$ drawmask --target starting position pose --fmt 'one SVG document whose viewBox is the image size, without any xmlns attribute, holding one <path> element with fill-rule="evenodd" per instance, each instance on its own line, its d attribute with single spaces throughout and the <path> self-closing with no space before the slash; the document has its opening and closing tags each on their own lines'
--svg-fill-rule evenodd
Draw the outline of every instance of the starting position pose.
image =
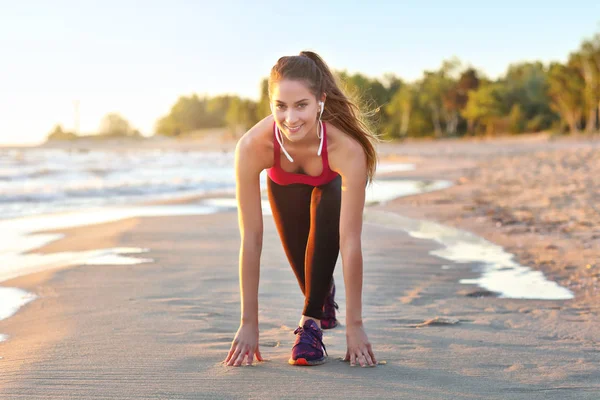
<svg viewBox="0 0 600 400">
<path fill-rule="evenodd" d="M 285 252 L 304 295 L 305 301 L 289 363 L 296 365 L 317 365 L 325 362 L 327 352 L 322 340 L 323 330 L 337 326 L 333 274 L 338 255 L 341 251 L 346 295 L 346 328 L 347 350 L 345 358 L 352 365 L 373 366 L 377 363 L 362 323 L 362 297 L 363 265 L 361 245 L 362 222 L 366 186 L 376 170 L 377 156 L 374 146 L 376 137 L 363 120 L 359 109 L 338 86 L 329 68 L 316 53 L 305 51 L 299 55 L 280 58 L 272 69 L 269 78 L 269 95 L 272 114 L 256 124 L 238 142 L 235 155 L 236 188 L 241 238 L 239 262 L 241 301 L 241 323 L 224 363 L 239 366 L 247 359 L 247 364 L 252 364 L 254 356 L 262 362 L 259 346 L 258 298 L 260 260 L 263 235 L 263 225 L 259 174 L 267 168 L 268 195 L 273 215 Z"/>
</svg>

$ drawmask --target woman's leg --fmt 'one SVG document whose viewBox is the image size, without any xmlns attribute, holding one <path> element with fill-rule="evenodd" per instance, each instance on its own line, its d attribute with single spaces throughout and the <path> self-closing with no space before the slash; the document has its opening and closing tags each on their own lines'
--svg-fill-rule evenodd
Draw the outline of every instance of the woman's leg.
<svg viewBox="0 0 600 400">
<path fill-rule="evenodd" d="M 268 195 L 274 219 L 285 253 L 297 279 L 303 294 L 306 294 L 305 273 L 305 257 L 307 244 L 310 230 L 311 208 L 311 198 L 314 187 L 302 184 L 280 185 L 267 178 Z"/>
<path fill-rule="evenodd" d="M 329 290 L 339 252 L 339 222 L 341 202 L 341 176 L 331 182 L 318 188 L 301 184 L 279 185 L 267 178 L 268 194 L 275 222 L 287 257 L 296 276 L 305 299 L 303 315 L 318 319 L 322 319 L 323 304 Z"/>
<path fill-rule="evenodd" d="M 306 281 L 305 304 L 303 315 L 312 317 L 321 320 L 323 316 L 323 305 L 330 288 L 332 278 L 339 252 L 339 229 L 341 202 L 341 176 L 327 184 L 315 188 L 312 193 L 310 231 L 306 251 L 305 271 Z"/>
</svg>

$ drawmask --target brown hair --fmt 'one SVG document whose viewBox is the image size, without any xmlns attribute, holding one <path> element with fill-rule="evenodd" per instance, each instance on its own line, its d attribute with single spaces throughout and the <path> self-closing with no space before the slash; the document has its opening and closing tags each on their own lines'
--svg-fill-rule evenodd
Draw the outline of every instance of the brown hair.
<svg viewBox="0 0 600 400">
<path fill-rule="evenodd" d="M 368 181 L 372 181 L 375 172 L 377 161 L 377 155 L 374 144 L 379 140 L 369 124 L 367 115 L 362 112 L 356 101 L 352 99 L 343 91 L 329 68 L 319 55 L 310 51 L 303 51 L 297 56 L 286 56 L 280 58 L 271 70 L 268 83 L 270 97 L 273 84 L 283 79 L 300 80 L 305 81 L 310 91 L 319 101 L 324 92 L 326 96 L 325 107 L 321 120 L 328 121 L 359 142 L 363 148 L 367 159 L 367 175 Z"/>
</svg>

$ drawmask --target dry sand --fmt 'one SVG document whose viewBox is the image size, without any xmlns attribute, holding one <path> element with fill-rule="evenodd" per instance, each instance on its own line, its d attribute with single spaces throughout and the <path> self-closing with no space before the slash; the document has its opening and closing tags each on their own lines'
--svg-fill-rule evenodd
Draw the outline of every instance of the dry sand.
<svg viewBox="0 0 600 400">
<path fill-rule="evenodd" d="M 439 246 L 431 241 L 416 239 L 400 231 L 366 223 L 364 229 L 364 322 L 378 360 L 387 362 L 374 368 L 352 368 L 340 359 L 346 351 L 344 325 L 324 333 L 330 362 L 318 367 L 295 367 L 287 364 L 303 300 L 292 271 L 287 264 L 271 218 L 266 216 L 259 299 L 260 347 L 266 361 L 239 368 L 221 365 L 239 324 L 238 239 L 236 214 L 231 212 L 216 215 L 140 218 L 71 230 L 66 237 L 40 251 L 84 250 L 114 245 L 147 248 L 154 263 L 124 266 L 83 266 L 19 278 L 1 285 L 24 288 L 41 296 L 12 317 L 0 322 L 0 332 L 10 335 L 0 346 L 0 395 L 1 399 L 108 398 L 114 399 L 291 398 L 306 396 L 317 398 L 498 399 L 599 399 L 600 393 L 599 302 L 593 284 L 597 263 L 594 233 L 599 225 L 572 224 L 566 233 L 557 228 L 569 222 L 544 224 L 554 207 L 583 221 L 590 220 L 585 201 L 537 202 L 541 196 L 569 199 L 584 192 L 566 192 L 564 179 L 587 179 L 592 171 L 598 171 L 598 143 L 567 140 L 549 143 L 544 137 L 530 137 L 519 143 L 509 139 L 487 142 L 414 143 L 384 146 L 386 157 L 416 162 L 419 169 L 401 176 L 451 179 L 460 184 L 444 191 L 398 199 L 375 208 L 436 220 L 472 231 L 506 247 L 525 263 L 541 270 L 576 292 L 576 299 L 564 301 L 524 300 L 466 296 L 474 288 L 458 283 L 460 279 L 476 276 L 469 264 L 456 264 L 450 270 L 441 267 L 449 262 L 428 254 Z M 539 172 L 547 161 L 556 166 L 574 154 L 587 156 L 585 166 Z M 335 271 L 342 324 L 345 308 L 342 269 L 339 263 Z M 436 316 L 459 320 L 459 324 L 416 326 Z"/>
</svg>

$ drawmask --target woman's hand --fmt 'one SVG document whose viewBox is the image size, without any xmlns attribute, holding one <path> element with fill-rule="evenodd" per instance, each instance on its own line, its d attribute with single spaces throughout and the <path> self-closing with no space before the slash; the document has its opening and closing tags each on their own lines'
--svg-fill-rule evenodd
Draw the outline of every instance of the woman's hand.
<svg viewBox="0 0 600 400">
<path fill-rule="evenodd" d="M 358 325 L 354 326 L 347 326 L 346 332 L 347 346 L 347 352 L 344 361 L 350 361 L 350 366 L 355 366 L 357 360 L 360 364 L 362 368 L 367 365 L 372 366 L 376 366 L 377 362 L 373 353 L 372 349 L 362 325 Z"/>
<path fill-rule="evenodd" d="M 247 354 L 247 361 L 246 365 L 251 365 L 255 354 L 258 361 L 263 361 L 258 345 L 259 333 L 258 325 L 242 323 L 239 328 L 233 341 L 227 357 L 223 362 L 229 366 L 240 366 L 243 362 Z"/>
</svg>

